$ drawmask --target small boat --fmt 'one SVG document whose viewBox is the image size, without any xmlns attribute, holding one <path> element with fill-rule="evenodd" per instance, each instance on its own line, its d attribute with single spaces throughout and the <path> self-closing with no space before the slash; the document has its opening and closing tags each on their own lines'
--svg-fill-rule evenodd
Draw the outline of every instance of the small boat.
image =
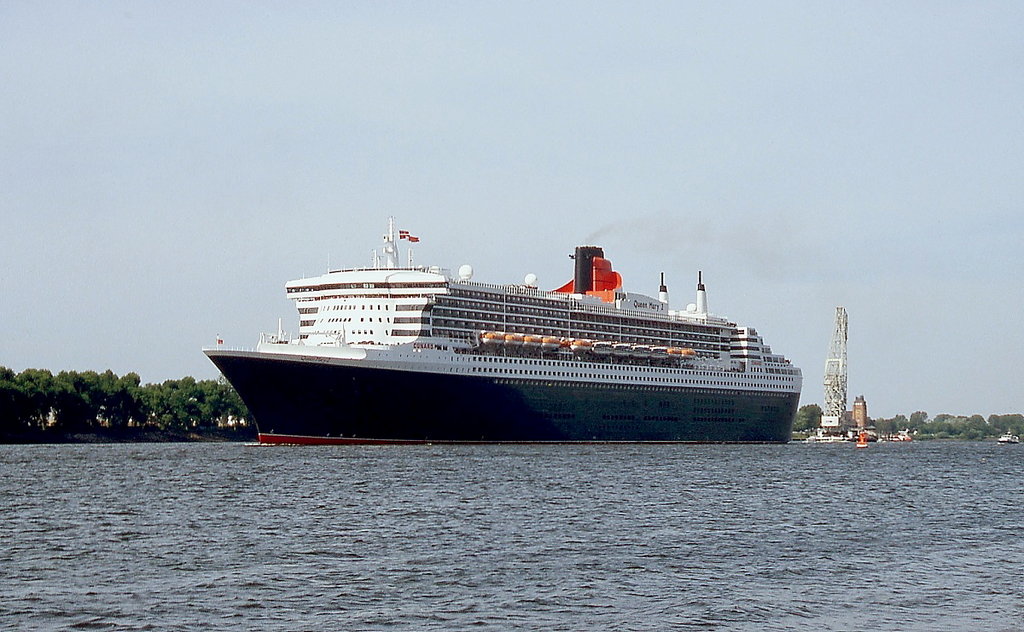
<svg viewBox="0 0 1024 632">
<path fill-rule="evenodd" d="M 808 436 L 805 440 L 806 443 L 848 443 L 848 438 L 844 435 L 826 434 L 819 429 L 818 433 Z"/>
<path fill-rule="evenodd" d="M 857 448 L 868 448 L 868 434 L 863 431 L 859 433 L 856 445 Z"/>
<path fill-rule="evenodd" d="M 1008 432 L 999 437 L 998 443 L 1003 444 L 1015 444 L 1020 443 L 1020 439 L 1018 435 L 1015 435 L 1009 432 Z"/>
</svg>

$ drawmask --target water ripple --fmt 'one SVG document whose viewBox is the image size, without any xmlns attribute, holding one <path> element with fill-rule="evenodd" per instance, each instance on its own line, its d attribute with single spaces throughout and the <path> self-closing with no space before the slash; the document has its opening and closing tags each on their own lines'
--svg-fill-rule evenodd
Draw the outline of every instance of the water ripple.
<svg viewBox="0 0 1024 632">
<path fill-rule="evenodd" d="M 983 443 L 877 445 L 864 452 L 841 446 L 452 446 L 265 449 L 239 445 L 0 446 L 0 529 L 0 617 L 11 629 L 192 630 L 204 624 L 218 629 L 561 630 L 847 630 L 1024 630 L 1024 607 L 1018 579 L 1024 558 L 1020 529 L 1024 452 Z"/>
</svg>

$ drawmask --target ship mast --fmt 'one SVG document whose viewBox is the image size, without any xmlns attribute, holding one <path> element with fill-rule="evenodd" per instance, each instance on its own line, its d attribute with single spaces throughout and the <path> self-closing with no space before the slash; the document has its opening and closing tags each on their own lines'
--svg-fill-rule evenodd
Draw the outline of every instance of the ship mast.
<svg viewBox="0 0 1024 632">
<path fill-rule="evenodd" d="M 399 258 L 396 240 L 395 241 L 394 216 L 388 218 L 388 232 L 383 236 L 384 244 L 383 250 L 385 261 L 385 268 L 392 269 L 399 267 Z"/>
</svg>

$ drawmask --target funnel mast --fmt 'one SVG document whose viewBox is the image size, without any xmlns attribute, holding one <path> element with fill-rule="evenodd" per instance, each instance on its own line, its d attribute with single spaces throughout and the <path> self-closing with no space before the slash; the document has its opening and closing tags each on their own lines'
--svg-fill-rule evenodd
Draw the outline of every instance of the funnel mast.
<svg viewBox="0 0 1024 632">
<path fill-rule="evenodd" d="M 698 271 L 698 280 L 696 301 L 697 313 L 702 314 L 709 314 L 707 295 L 702 279 L 702 271 Z"/>
</svg>

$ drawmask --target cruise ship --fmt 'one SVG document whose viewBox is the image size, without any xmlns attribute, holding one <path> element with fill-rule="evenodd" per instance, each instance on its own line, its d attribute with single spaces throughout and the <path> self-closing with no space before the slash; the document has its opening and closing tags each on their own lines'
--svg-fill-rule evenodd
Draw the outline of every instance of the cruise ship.
<svg viewBox="0 0 1024 632">
<path fill-rule="evenodd" d="M 624 291 L 622 278 L 599 246 L 576 246 L 571 281 L 551 291 L 540 289 L 532 273 L 520 285 L 476 282 L 468 264 L 456 270 L 412 265 L 411 248 L 404 266 L 400 261 L 399 243 L 419 240 L 390 222 L 370 267 L 331 270 L 322 275 L 288 282 L 285 289 L 298 311 L 298 334 L 263 333 L 255 349 L 228 349 L 221 345 L 203 350 L 245 401 L 256 423 L 261 444 L 346 444 L 643 442 L 780 443 L 789 441 L 802 383 L 801 371 L 765 344 L 755 329 L 710 313 L 707 292 L 699 272 L 694 301 L 682 309 L 671 310 L 663 273 L 657 297 Z"/>
</svg>

